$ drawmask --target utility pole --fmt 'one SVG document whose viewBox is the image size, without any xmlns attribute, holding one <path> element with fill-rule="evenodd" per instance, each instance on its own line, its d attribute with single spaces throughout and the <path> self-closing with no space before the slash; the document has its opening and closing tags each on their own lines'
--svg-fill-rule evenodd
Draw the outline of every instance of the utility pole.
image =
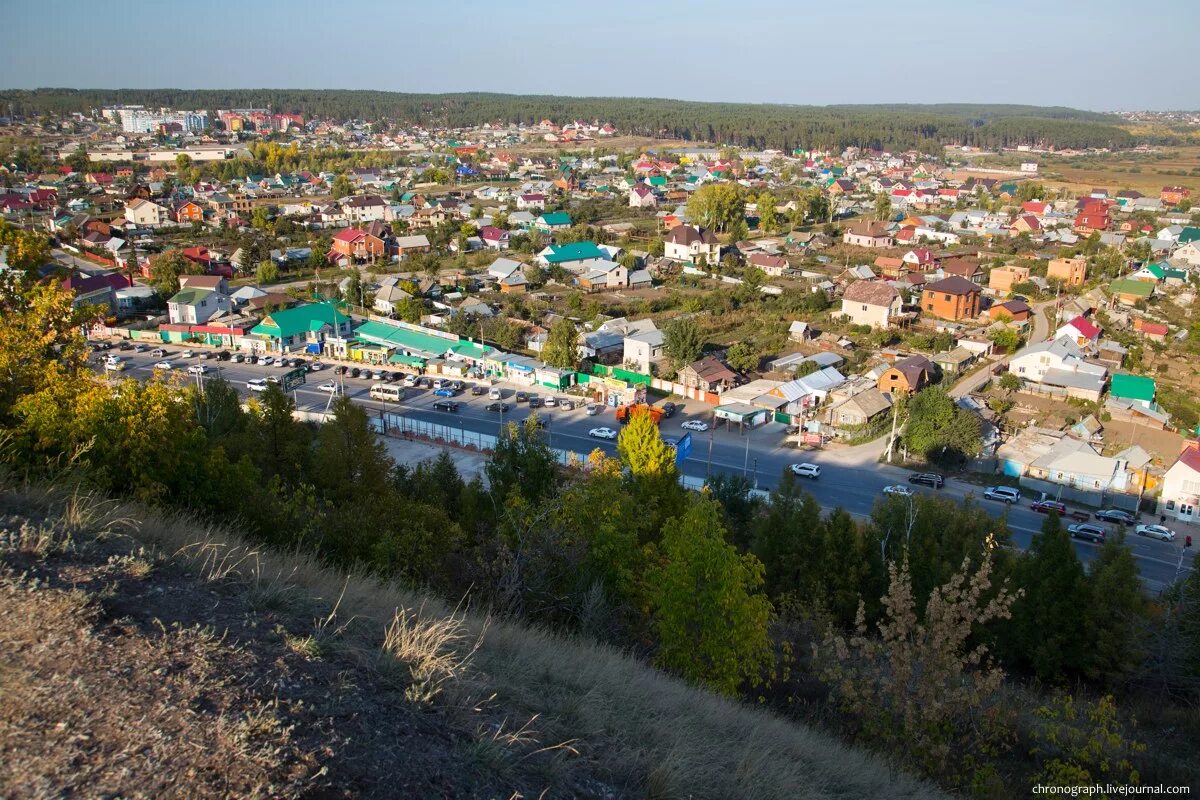
<svg viewBox="0 0 1200 800">
<path fill-rule="evenodd" d="M 891 433 L 889 438 L 887 460 L 890 465 L 894 448 L 896 435 L 898 416 L 898 404 L 893 396 L 893 420 Z"/>
</svg>

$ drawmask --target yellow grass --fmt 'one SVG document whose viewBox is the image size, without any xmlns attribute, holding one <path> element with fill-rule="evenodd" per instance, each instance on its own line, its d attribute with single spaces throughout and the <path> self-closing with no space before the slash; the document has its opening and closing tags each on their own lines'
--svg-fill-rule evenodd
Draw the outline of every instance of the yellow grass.
<svg viewBox="0 0 1200 800">
<path fill-rule="evenodd" d="M 374 648 L 393 656 L 425 684 L 422 698 L 466 713 L 490 707 L 494 723 L 481 723 L 477 743 L 481 753 L 513 739 L 569 759 L 581 758 L 620 789 L 621 796 L 804 800 L 808 798 L 925 798 L 941 796 L 936 789 L 902 773 L 875 755 L 849 748 L 829 736 L 762 710 L 697 690 L 610 647 L 444 605 L 441 601 L 360 575 L 338 574 L 304 555 L 272 552 L 248 545 L 231 530 L 181 515 L 170 515 L 125 503 L 101 505 L 104 520 L 139 520 L 131 529 L 136 545 L 155 548 L 209 581 L 243 585 L 247 590 L 312 605 L 321 619 L 336 616 L 359 629 L 375 631 Z M 16 514 L 21 507 L 80 517 L 81 498 L 58 490 L 0 487 L 0 506 Z"/>
</svg>

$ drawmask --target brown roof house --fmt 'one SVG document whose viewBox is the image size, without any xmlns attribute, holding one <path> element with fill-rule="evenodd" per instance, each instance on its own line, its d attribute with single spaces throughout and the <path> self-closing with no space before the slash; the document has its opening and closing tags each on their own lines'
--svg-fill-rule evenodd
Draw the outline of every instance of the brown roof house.
<svg viewBox="0 0 1200 800">
<path fill-rule="evenodd" d="M 901 313 L 902 304 L 900 294 L 889 283 L 874 281 L 858 281 L 847 287 L 842 298 L 841 313 L 852 323 L 858 325 L 866 325 L 877 328 L 887 328 L 895 316 Z"/>
<path fill-rule="evenodd" d="M 961 258 L 951 258 L 942 262 L 941 269 L 944 276 L 958 276 L 978 285 L 983 285 L 985 277 L 984 271 L 978 262 L 971 259 Z"/>
<path fill-rule="evenodd" d="M 687 389 L 699 389 L 706 392 L 718 393 L 736 385 L 740 379 L 737 373 L 717 359 L 711 356 L 707 356 L 682 368 L 679 372 L 677 379 Z"/>
<path fill-rule="evenodd" d="M 884 248 L 893 246 L 893 239 L 888 230 L 887 224 L 879 221 L 857 220 L 846 227 L 843 237 L 844 243 L 863 247 L 876 248 Z"/>
<path fill-rule="evenodd" d="M 939 318 L 956 321 L 978 317 L 980 310 L 981 290 L 979 286 L 961 277 L 951 276 L 926 286 L 922 293 L 921 306 L 924 313 Z"/>
<path fill-rule="evenodd" d="M 917 354 L 897 361 L 878 378 L 877 387 L 881 392 L 893 395 L 900 393 L 910 394 L 919 391 L 928 384 L 934 368 L 933 364 L 927 357 Z"/>
<path fill-rule="evenodd" d="M 715 234 L 709 229 L 687 225 L 678 225 L 670 230 L 664 241 L 664 256 L 677 261 L 695 262 L 703 255 L 709 265 L 719 264 L 721 247 Z"/>
</svg>

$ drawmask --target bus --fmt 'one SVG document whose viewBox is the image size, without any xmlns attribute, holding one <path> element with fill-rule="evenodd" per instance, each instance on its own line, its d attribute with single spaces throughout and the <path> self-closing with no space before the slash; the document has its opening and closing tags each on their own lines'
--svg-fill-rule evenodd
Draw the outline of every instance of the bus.
<svg viewBox="0 0 1200 800">
<path fill-rule="evenodd" d="M 399 386 L 378 383 L 371 386 L 369 390 L 369 398 L 389 402 L 398 402 L 402 400 L 404 396 L 404 389 Z"/>
</svg>

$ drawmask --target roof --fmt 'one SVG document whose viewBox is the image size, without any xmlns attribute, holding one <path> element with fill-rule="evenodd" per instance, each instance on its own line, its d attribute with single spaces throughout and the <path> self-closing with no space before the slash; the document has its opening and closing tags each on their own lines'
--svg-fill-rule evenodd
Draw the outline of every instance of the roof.
<svg viewBox="0 0 1200 800">
<path fill-rule="evenodd" d="M 543 214 L 538 218 L 542 224 L 553 226 L 560 225 L 571 225 L 571 219 L 568 213 L 562 211 Z"/>
<path fill-rule="evenodd" d="M 1154 287 L 1150 282 L 1127 279 L 1120 279 L 1110 283 L 1108 287 L 1111 294 L 1126 294 L 1144 298 L 1148 298 L 1152 295 Z"/>
<path fill-rule="evenodd" d="M 910 387 L 916 387 L 921 383 L 922 373 L 929 373 L 933 366 L 929 359 L 921 355 L 912 355 L 894 363 L 891 368 L 903 374 Z"/>
<path fill-rule="evenodd" d="M 552 264 L 573 261 L 589 259 L 606 259 L 606 253 L 593 242 L 585 241 L 559 245 L 551 245 L 544 257 L 546 261 Z"/>
<path fill-rule="evenodd" d="M 211 289 L 196 287 L 187 287 L 182 289 L 170 298 L 168 302 L 181 305 L 194 305 L 203 300 L 214 293 Z"/>
<path fill-rule="evenodd" d="M 341 312 L 332 303 L 316 303 L 303 305 L 275 312 L 264 318 L 262 322 L 251 330 L 250 334 L 280 338 L 290 337 L 302 332 L 319 330 L 322 326 L 331 324 L 336 320 L 339 325 L 351 319 Z"/>
<path fill-rule="evenodd" d="M 458 344 L 458 339 L 438 336 L 415 329 L 376 321 L 368 321 L 359 326 L 355 331 L 356 338 L 377 344 L 385 344 L 407 352 L 412 355 L 440 356 Z"/>
<path fill-rule="evenodd" d="M 878 221 L 857 220 L 848 225 L 846 229 L 847 233 L 859 236 L 878 238 L 888 236 L 887 226 L 884 222 Z"/>
<path fill-rule="evenodd" d="M 1153 402 L 1155 396 L 1156 386 L 1155 382 L 1152 378 L 1127 374 L 1115 373 L 1112 376 L 1110 389 L 1112 396 L 1121 398 L 1138 400 L 1148 402 Z"/>
<path fill-rule="evenodd" d="M 886 282 L 859 281 L 848 286 L 843 295 L 843 299 L 851 302 L 879 306 L 889 306 L 898 296 L 897 290 Z"/>
<path fill-rule="evenodd" d="M 1072 327 L 1087 339 L 1097 339 L 1101 332 L 1100 328 L 1082 316 L 1077 316 L 1066 324 Z"/>
<path fill-rule="evenodd" d="M 678 225 L 671 229 L 667 236 L 666 241 L 671 243 L 683 245 L 690 245 L 697 242 L 710 245 L 719 243 L 716 237 L 710 230 L 703 228 L 696 228 L 689 225 Z"/>
<path fill-rule="evenodd" d="M 738 377 L 730 368 L 712 356 L 708 356 L 700 359 L 687 366 L 695 372 L 700 379 L 710 383 L 725 380 L 734 380 Z"/>
<path fill-rule="evenodd" d="M 925 287 L 925 291 L 930 292 L 942 293 L 956 295 L 963 295 L 982 292 L 980 287 L 964 278 L 953 275 L 930 284 Z"/>
</svg>

